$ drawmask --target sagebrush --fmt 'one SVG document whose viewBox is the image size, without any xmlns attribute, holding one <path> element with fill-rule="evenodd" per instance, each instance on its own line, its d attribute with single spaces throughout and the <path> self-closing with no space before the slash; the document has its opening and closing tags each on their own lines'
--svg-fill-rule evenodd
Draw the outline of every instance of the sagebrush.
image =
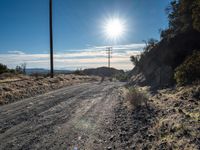
<svg viewBox="0 0 200 150">
<path fill-rule="evenodd" d="M 129 103 L 136 108 L 141 107 L 139 106 L 145 105 L 147 108 L 147 104 L 148 98 L 146 94 L 138 90 L 137 88 L 132 87 L 128 89 L 128 91 L 127 96 L 126 96 Z"/>
</svg>

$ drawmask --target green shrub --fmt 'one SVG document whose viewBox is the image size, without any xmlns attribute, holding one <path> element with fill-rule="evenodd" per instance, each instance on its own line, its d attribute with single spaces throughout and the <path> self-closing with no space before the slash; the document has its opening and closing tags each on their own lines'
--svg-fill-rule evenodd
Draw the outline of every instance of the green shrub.
<svg viewBox="0 0 200 150">
<path fill-rule="evenodd" d="M 175 73 L 174 77 L 178 85 L 180 85 L 191 84 L 191 83 L 200 79 L 200 52 L 195 51 L 192 55 L 187 58 L 186 59 L 182 64 L 175 69 Z"/>
</svg>

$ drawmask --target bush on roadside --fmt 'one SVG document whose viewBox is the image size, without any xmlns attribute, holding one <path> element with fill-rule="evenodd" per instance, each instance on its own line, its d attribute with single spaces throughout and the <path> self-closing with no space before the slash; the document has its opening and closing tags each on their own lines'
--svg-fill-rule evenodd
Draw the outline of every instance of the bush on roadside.
<svg viewBox="0 0 200 150">
<path fill-rule="evenodd" d="M 182 85 L 191 84 L 191 83 L 200 79 L 200 52 L 195 51 L 192 55 L 187 58 L 182 64 L 175 69 L 175 73 L 174 77 L 178 85 Z"/>
<path fill-rule="evenodd" d="M 144 104 L 147 108 L 147 100 L 148 100 L 147 96 L 136 88 L 132 87 L 128 89 L 128 91 L 127 96 L 126 96 L 129 103 L 136 108 L 137 108 L 143 105 Z"/>
</svg>

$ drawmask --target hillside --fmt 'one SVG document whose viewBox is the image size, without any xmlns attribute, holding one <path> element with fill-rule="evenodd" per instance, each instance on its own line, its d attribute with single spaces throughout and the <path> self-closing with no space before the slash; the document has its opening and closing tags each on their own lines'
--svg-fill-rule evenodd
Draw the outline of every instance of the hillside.
<svg viewBox="0 0 200 150">
<path fill-rule="evenodd" d="M 172 85 L 174 82 L 174 72 L 177 66 L 178 66 L 183 63 L 184 60 L 193 53 L 193 50 L 200 51 L 200 41 L 199 43 L 200 36 L 200 32 L 190 32 L 186 33 L 183 33 L 178 35 L 173 38 L 169 39 L 170 40 L 164 39 L 162 40 L 143 57 L 140 60 L 140 64 L 136 65 L 136 66 L 131 72 L 131 83 L 135 83 L 141 85 L 145 85 L 147 84 L 153 86 L 151 87 L 167 86 Z"/>
<path fill-rule="evenodd" d="M 114 68 L 102 67 L 98 67 L 100 68 L 95 68 L 87 69 L 83 70 L 83 73 L 87 75 L 94 75 L 99 76 L 112 77 L 119 74 L 124 74 L 124 71 L 122 70 L 118 70 Z"/>
<path fill-rule="evenodd" d="M 170 6 L 168 15 L 169 21 L 169 28 L 161 31 L 161 37 L 160 41 L 153 40 L 149 40 L 146 44 L 144 51 L 141 55 L 136 57 L 132 56 L 133 57 L 132 61 L 134 62 L 135 66 L 129 75 L 130 79 L 130 83 L 131 85 L 135 84 L 140 85 L 149 85 L 153 88 L 164 87 L 172 86 L 175 82 L 174 78 L 176 71 L 177 67 L 178 67 L 189 57 L 195 52 L 200 52 L 200 41 L 199 43 L 200 35 L 200 19 L 198 15 L 197 15 L 200 11 L 200 2 L 196 0 L 194 1 L 178 0 L 180 1 L 172 1 Z M 196 73 L 193 78 L 198 80 L 200 75 Z M 198 72 L 198 68 L 193 67 L 194 72 Z M 187 74 L 192 71 L 185 70 Z M 200 63 L 200 60 L 197 60 L 196 64 Z M 195 62 L 187 62 L 191 64 Z"/>
</svg>

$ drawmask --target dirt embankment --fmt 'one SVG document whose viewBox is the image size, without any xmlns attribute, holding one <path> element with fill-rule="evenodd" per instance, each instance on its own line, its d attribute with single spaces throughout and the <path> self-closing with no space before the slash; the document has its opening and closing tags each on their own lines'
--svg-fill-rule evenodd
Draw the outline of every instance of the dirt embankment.
<svg viewBox="0 0 200 150">
<path fill-rule="evenodd" d="M 133 109 L 127 104 L 126 100 L 120 101 L 115 109 L 115 117 L 113 122 L 108 131 L 110 135 L 110 144 L 112 148 L 121 149 L 171 149 L 196 150 L 200 149 L 200 86 L 190 86 L 186 87 L 182 87 L 173 89 L 168 89 L 160 90 L 155 93 L 150 93 L 149 97 L 148 106 L 149 110 L 144 106 L 139 108 Z"/>
<path fill-rule="evenodd" d="M 11 103 L 15 101 L 33 96 L 40 94 L 66 86 L 84 82 L 99 81 L 99 77 L 91 76 L 84 76 L 74 75 L 70 74 L 72 75 L 57 75 L 53 78 L 47 77 L 48 78 L 40 77 L 20 76 L 14 78 L 12 77 L 5 78 L 1 80 L 0 81 L 0 105 Z"/>
</svg>

